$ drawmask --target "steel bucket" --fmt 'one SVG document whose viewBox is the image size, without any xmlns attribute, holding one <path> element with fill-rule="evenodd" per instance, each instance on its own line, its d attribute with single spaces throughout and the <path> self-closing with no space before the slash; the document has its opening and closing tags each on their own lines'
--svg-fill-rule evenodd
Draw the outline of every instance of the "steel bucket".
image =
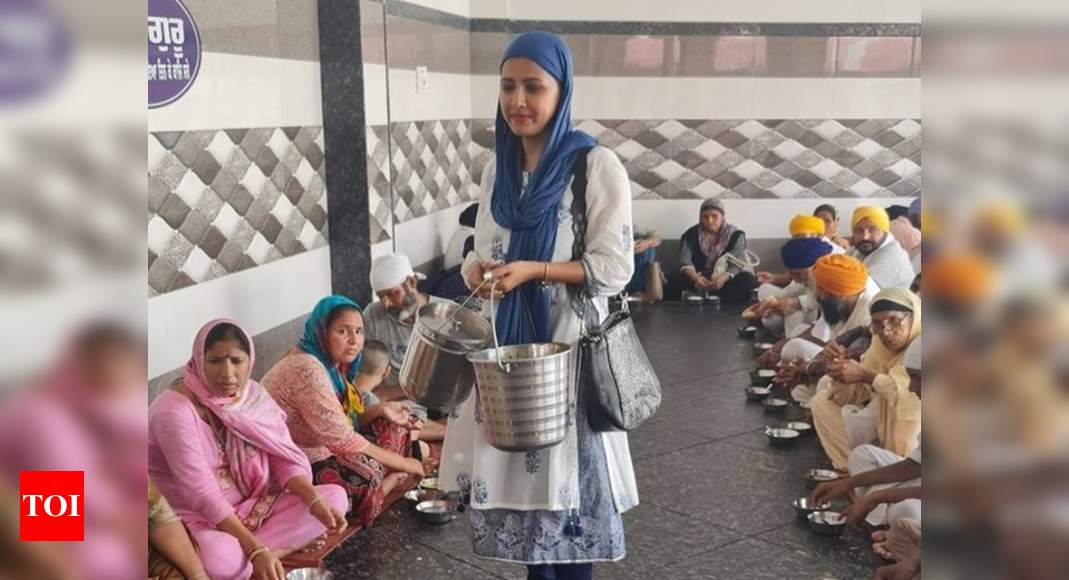
<svg viewBox="0 0 1069 580">
<path fill-rule="evenodd" d="M 469 353 L 485 348 L 489 342 L 493 331 L 488 321 L 479 314 L 455 304 L 432 302 L 419 309 L 404 362 L 399 375 L 400 385 L 407 396 L 423 406 L 449 412 L 469 397 L 475 381 L 472 365 L 466 358 Z"/>
<path fill-rule="evenodd" d="M 497 449 L 510 452 L 524 452 L 550 447 L 559 443 L 565 438 L 574 389 L 576 366 L 573 346 L 559 343 L 538 343 L 493 348 L 475 352 L 467 357 L 473 365 L 476 377 L 482 425 L 487 441 Z"/>
</svg>

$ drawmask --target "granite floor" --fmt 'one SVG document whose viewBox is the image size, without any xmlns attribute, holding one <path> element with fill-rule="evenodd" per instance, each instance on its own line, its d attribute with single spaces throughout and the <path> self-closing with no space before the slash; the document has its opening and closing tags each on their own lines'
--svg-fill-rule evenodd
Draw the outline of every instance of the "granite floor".
<svg viewBox="0 0 1069 580">
<path fill-rule="evenodd" d="M 625 515 L 628 555 L 622 562 L 595 566 L 596 579 L 702 578 L 717 579 L 867 579 L 878 562 L 864 537 L 856 533 L 843 538 L 817 537 L 796 521 L 790 502 L 807 492 L 801 474 L 811 467 L 827 465 L 814 437 L 789 450 L 770 449 L 762 432 L 764 425 L 782 420 L 764 414 L 761 406 L 745 402 L 742 390 L 748 384 L 747 371 L 755 366 L 750 342 L 737 339 L 738 312 L 670 303 L 637 307 L 635 319 L 648 353 L 662 380 L 664 401 L 657 415 L 630 436 L 642 504 Z M 396 505 L 370 529 L 362 531 L 327 559 L 327 566 L 339 578 L 425 579 L 526 578 L 522 566 L 480 560 L 472 556 L 467 519 L 463 516 L 449 525 L 431 526 L 417 522 L 408 505 Z"/>
</svg>

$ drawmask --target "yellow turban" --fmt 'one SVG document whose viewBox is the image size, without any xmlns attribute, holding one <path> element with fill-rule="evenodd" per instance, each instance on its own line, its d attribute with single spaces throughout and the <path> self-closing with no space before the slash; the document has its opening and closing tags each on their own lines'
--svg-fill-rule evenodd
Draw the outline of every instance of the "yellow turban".
<svg viewBox="0 0 1069 580">
<path fill-rule="evenodd" d="M 801 214 L 796 216 L 790 221 L 789 228 L 789 232 L 792 237 L 804 235 L 821 236 L 825 235 L 825 225 L 822 219 L 814 216 Z"/>
<path fill-rule="evenodd" d="M 812 275 L 818 289 L 840 297 L 853 296 L 863 292 L 868 279 L 868 270 L 860 260 L 843 254 L 829 254 L 818 259 L 813 266 Z"/>
<path fill-rule="evenodd" d="M 857 208 L 852 215 L 851 228 L 856 227 L 858 223 L 865 219 L 869 219 L 876 226 L 884 232 L 889 232 L 890 228 L 890 219 L 885 209 L 880 207 L 870 206 L 863 206 Z"/>
</svg>

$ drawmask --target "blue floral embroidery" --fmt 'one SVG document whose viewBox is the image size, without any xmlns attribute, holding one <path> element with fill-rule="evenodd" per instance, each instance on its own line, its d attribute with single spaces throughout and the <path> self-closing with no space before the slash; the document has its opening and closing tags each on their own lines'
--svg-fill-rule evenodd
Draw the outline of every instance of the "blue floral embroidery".
<svg viewBox="0 0 1069 580">
<path fill-rule="evenodd" d="M 528 474 L 535 474 L 541 469 L 542 461 L 542 457 L 540 451 L 528 451 L 525 458 L 526 470 Z"/>
<path fill-rule="evenodd" d="M 510 513 L 505 519 L 504 525 L 499 529 L 495 535 L 495 539 L 499 548 L 503 550 L 507 553 L 514 553 L 518 547 L 521 547 L 525 540 L 525 535 L 519 518 Z"/>
<path fill-rule="evenodd" d="M 469 474 L 462 472 L 457 474 L 456 479 L 457 485 L 462 494 L 467 495 L 471 490 L 471 482 Z"/>
<path fill-rule="evenodd" d="M 536 547 L 540 550 L 548 552 L 553 550 L 561 543 L 563 535 L 563 531 L 560 526 L 551 522 L 543 521 L 539 525 L 538 530 L 535 532 L 533 540 Z"/>
<path fill-rule="evenodd" d="M 475 504 L 482 504 L 486 502 L 488 498 L 488 490 L 485 481 L 480 478 L 476 478 L 472 485 L 472 498 Z"/>
<path fill-rule="evenodd" d="M 478 510 L 471 510 L 472 533 L 473 547 L 483 544 L 489 536 L 489 527 L 486 522 L 486 519 L 482 511 Z"/>
</svg>

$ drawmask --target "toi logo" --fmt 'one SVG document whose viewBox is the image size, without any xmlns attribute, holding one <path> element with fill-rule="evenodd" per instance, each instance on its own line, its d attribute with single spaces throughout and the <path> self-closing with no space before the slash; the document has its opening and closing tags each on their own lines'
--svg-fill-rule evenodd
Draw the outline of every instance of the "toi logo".
<svg viewBox="0 0 1069 580">
<path fill-rule="evenodd" d="M 84 541 L 84 471 L 21 471 L 19 479 L 20 519 L 20 541 Z"/>
</svg>

